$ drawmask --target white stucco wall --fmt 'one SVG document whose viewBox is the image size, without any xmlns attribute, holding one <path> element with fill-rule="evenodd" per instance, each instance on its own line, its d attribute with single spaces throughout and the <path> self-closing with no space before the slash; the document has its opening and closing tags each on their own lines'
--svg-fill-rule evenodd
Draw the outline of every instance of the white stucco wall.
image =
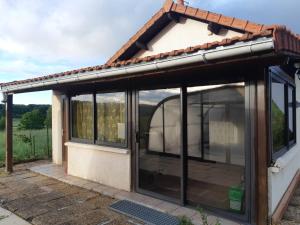
<svg viewBox="0 0 300 225">
<path fill-rule="evenodd" d="M 181 18 L 179 23 L 172 22 L 167 26 L 155 37 L 147 44 L 149 50 L 142 50 L 135 55 L 135 57 L 144 57 L 161 53 L 175 50 L 182 49 L 206 43 L 210 43 L 216 41 L 220 41 L 226 38 L 231 38 L 237 36 L 242 36 L 242 34 L 237 32 L 225 29 L 222 29 L 218 35 L 210 34 L 207 28 L 208 24 L 191 19 Z"/>
<path fill-rule="evenodd" d="M 130 155 L 130 151 L 126 149 L 121 149 L 101 146 L 69 142 L 65 144 L 68 146 L 68 174 L 90 180 L 109 186 L 123 190 L 130 191 L 131 177 Z"/>
<path fill-rule="evenodd" d="M 300 110 L 298 107 L 296 114 L 297 120 L 297 144 L 288 152 L 280 158 L 278 162 L 280 161 L 283 168 L 279 169 L 275 168 L 268 168 L 269 203 L 269 215 L 272 215 L 276 209 L 278 204 L 285 193 L 296 173 L 300 167 Z M 296 100 L 300 102 L 300 82 L 298 78 L 295 78 L 296 86 Z"/>
<path fill-rule="evenodd" d="M 60 92 L 54 91 L 53 90 L 52 99 L 52 157 L 53 163 L 61 165 L 62 163 L 62 96 Z"/>
</svg>

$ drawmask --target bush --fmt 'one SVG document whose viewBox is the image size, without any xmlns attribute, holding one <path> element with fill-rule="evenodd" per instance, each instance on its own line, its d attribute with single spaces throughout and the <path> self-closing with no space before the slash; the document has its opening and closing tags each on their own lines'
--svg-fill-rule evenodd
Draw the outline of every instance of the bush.
<svg viewBox="0 0 300 225">
<path fill-rule="evenodd" d="M 44 127 L 45 115 L 42 114 L 40 110 L 36 109 L 31 112 L 26 113 L 22 116 L 19 124 L 18 127 L 19 130 L 28 130 L 39 129 L 43 129 Z"/>
</svg>

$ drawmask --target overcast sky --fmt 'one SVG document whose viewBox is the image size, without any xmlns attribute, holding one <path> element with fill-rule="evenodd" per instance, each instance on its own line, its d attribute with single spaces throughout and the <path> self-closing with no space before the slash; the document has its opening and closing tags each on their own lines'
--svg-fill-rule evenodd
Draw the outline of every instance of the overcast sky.
<svg viewBox="0 0 300 225">
<path fill-rule="evenodd" d="M 102 64 L 148 20 L 163 4 L 165 0 L 0 0 L 0 83 L 16 80 L 29 78 L 86 66 Z M 246 19 L 259 23 L 272 24 L 285 24 L 295 32 L 300 33 L 300 15 L 299 10 L 300 0 L 188 0 L 189 5 L 235 17 Z M 14 103 L 51 103 L 51 96 L 49 92 L 38 94 L 17 95 Z"/>
</svg>

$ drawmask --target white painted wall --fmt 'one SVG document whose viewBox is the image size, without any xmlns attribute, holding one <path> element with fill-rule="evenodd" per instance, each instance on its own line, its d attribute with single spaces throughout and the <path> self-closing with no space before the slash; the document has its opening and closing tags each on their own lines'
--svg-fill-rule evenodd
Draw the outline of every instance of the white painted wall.
<svg viewBox="0 0 300 225">
<path fill-rule="evenodd" d="M 278 169 L 276 168 L 268 168 L 269 202 L 269 215 L 272 215 L 276 209 L 278 204 L 285 193 L 296 173 L 300 167 L 300 110 L 298 107 L 296 114 L 297 120 L 297 144 L 288 152 L 276 161 L 281 164 L 283 168 L 276 172 L 271 172 Z M 296 76 L 295 80 L 296 84 L 296 100 L 300 102 L 300 81 Z"/>
<path fill-rule="evenodd" d="M 68 146 L 68 174 L 90 180 L 109 186 L 123 190 L 130 191 L 131 177 L 130 155 L 130 151 L 126 149 L 121 149 L 94 145 L 84 144 L 70 142 L 65 144 Z"/>
<path fill-rule="evenodd" d="M 191 19 L 181 18 L 179 23 L 172 22 L 167 26 L 155 37 L 147 44 L 149 50 L 142 50 L 135 55 L 135 57 L 144 57 L 161 53 L 180 49 L 184 49 L 190 47 L 202 44 L 209 43 L 216 41 L 220 41 L 226 38 L 231 38 L 237 36 L 241 36 L 244 34 L 233 31 L 225 29 L 221 30 L 220 34 L 216 35 L 210 33 L 207 28 L 208 24 Z"/>
<path fill-rule="evenodd" d="M 60 92 L 54 91 L 53 90 L 52 99 L 52 157 L 53 163 L 61 165 L 62 163 L 62 108 L 63 110 L 62 101 L 62 96 Z"/>
</svg>

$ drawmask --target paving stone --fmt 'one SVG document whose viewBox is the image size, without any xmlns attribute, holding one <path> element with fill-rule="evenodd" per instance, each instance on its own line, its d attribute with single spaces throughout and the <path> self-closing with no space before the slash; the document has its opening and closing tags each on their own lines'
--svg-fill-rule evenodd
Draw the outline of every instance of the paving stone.
<svg viewBox="0 0 300 225">
<path fill-rule="evenodd" d="M 176 209 L 172 212 L 171 211 L 171 215 L 176 216 L 187 216 L 188 218 L 192 218 L 193 216 L 197 214 L 198 213 L 194 210 L 183 207 L 180 207 Z"/>
<path fill-rule="evenodd" d="M 16 211 L 15 213 L 17 214 L 24 219 L 30 221 L 32 220 L 32 218 L 42 215 L 50 211 L 51 210 L 48 206 L 44 205 L 32 205 L 34 206 L 27 207 Z"/>
</svg>

